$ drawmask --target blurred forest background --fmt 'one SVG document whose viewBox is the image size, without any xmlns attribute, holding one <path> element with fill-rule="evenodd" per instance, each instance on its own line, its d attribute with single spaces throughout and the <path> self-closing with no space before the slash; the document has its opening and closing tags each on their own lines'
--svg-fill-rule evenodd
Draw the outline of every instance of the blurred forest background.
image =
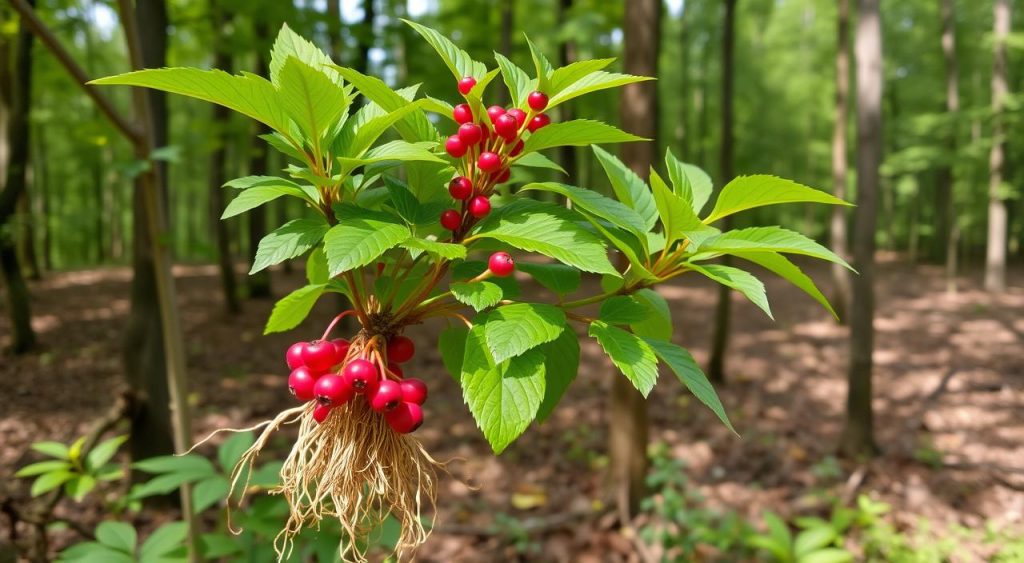
<svg viewBox="0 0 1024 563">
<path fill-rule="evenodd" d="M 850 324 L 838 325 L 795 292 L 776 285 L 777 324 L 701 282 L 686 280 L 663 291 L 676 311 L 677 335 L 708 366 L 743 437 L 731 436 L 677 389 L 656 392 L 647 414 L 607 409 L 608 368 L 585 349 L 585 371 L 561 414 L 494 460 L 433 353 L 420 366 L 440 381 L 435 423 L 421 431 L 429 452 L 467 459 L 442 486 L 437 530 L 420 556 L 425 560 L 724 560 L 841 561 L 846 556 L 882 561 L 1024 560 L 1024 102 L 1024 2 L 1007 0 L 666 0 L 4 0 L 0 8 L 0 264 L 3 271 L 0 342 L 8 352 L 0 369 L 0 477 L 0 560 L 50 560 L 60 548 L 92 537 L 92 525 L 117 513 L 146 535 L 176 514 L 165 505 L 111 504 L 127 485 L 103 485 L 80 501 L 68 490 L 30 491 L 31 480 L 6 478 L 38 456 L 28 445 L 45 439 L 67 443 L 84 434 L 88 450 L 125 415 L 131 420 L 130 456 L 140 459 L 173 451 L 166 365 L 192 376 L 184 401 L 194 438 L 217 426 L 241 426 L 279 409 L 286 338 L 259 335 L 271 302 L 301 283 L 303 263 L 247 277 L 247 262 L 263 234 L 303 211 L 289 198 L 222 223 L 227 178 L 280 171 L 284 158 L 265 150 L 255 123 L 200 101 L 149 93 L 154 150 L 141 150 L 130 89 L 84 90 L 82 82 L 140 67 L 193 66 L 265 74 L 270 43 L 283 22 L 324 48 L 340 64 L 453 101 L 458 90 L 431 50 L 399 18 L 415 19 L 448 35 L 477 60 L 491 61 L 494 50 L 531 69 L 524 31 L 559 65 L 581 58 L 618 57 L 613 69 L 659 77 L 645 99 L 657 120 L 647 125 L 622 117 L 617 89 L 575 99 L 558 117 L 588 116 L 655 138 L 654 163 L 666 149 L 708 171 L 719 187 L 738 174 L 772 173 L 857 201 L 857 212 L 795 205 L 755 212 L 751 222 L 788 224 L 853 259 L 861 277 L 810 267 Z M 567 148 L 555 155 L 575 185 L 609 190 L 591 150 Z M 650 466 L 628 476 L 644 485 L 611 500 L 603 474 L 630 455 L 649 456 Z M 159 291 L 162 250 L 167 249 L 176 281 L 174 325 L 162 324 Z M 148 230 L 145 177 L 161 176 L 166 229 Z M 645 429 L 627 453 L 607 451 L 607 433 L 625 420 L 641 420 Z M 257 526 L 248 549 L 268 551 Z M 176 344 L 161 331 L 179 325 L 184 338 Z M 211 508 L 203 524 L 214 530 L 223 523 Z M 318 309 L 311 326 L 332 315 Z"/>
</svg>

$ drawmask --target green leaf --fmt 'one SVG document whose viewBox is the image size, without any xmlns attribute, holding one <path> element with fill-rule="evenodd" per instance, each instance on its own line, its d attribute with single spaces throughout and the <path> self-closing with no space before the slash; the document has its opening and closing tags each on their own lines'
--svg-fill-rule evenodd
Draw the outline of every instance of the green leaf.
<svg viewBox="0 0 1024 563">
<path fill-rule="evenodd" d="M 88 493 L 95 489 L 98 480 L 94 476 L 85 474 L 87 475 L 78 475 L 64 483 L 66 496 L 73 498 L 77 502 L 82 500 Z"/>
<path fill-rule="evenodd" d="M 655 353 L 676 375 L 695 397 L 707 406 L 723 423 L 730 431 L 736 432 L 715 390 L 688 350 L 669 342 L 644 338 L 645 342 L 653 349 Z"/>
<path fill-rule="evenodd" d="M 750 253 L 763 252 L 774 252 L 806 255 L 841 265 L 853 271 L 851 266 L 830 250 L 802 234 L 775 226 L 768 226 L 728 231 L 705 241 L 700 247 L 700 253 L 691 259 L 700 260 L 720 254 L 733 254 L 738 251 Z"/>
<path fill-rule="evenodd" d="M 232 535 L 221 533 L 209 533 L 201 535 L 201 550 L 203 558 L 208 561 L 217 560 L 221 560 L 231 555 L 237 554 L 243 551 L 243 545 Z"/>
<path fill-rule="evenodd" d="M 424 111 L 435 113 L 450 119 L 454 120 L 453 114 L 454 106 L 447 101 L 429 96 L 425 96 L 421 101 L 421 106 Z"/>
<path fill-rule="evenodd" d="M 450 288 L 455 299 L 462 303 L 471 307 L 478 312 L 495 305 L 502 299 L 503 293 L 499 285 L 486 281 L 469 283 L 461 282 L 454 282 L 450 284 Z"/>
<path fill-rule="evenodd" d="M 554 70 L 551 77 L 550 84 L 550 91 L 547 92 L 549 96 L 554 97 L 567 88 L 582 79 L 595 72 L 600 71 L 612 63 L 616 59 L 610 58 L 604 59 L 595 59 L 575 61 L 563 67 Z"/>
<path fill-rule="evenodd" d="M 543 400 L 538 410 L 536 418 L 541 423 L 548 418 L 578 374 L 580 358 L 580 347 L 577 334 L 567 327 L 557 339 L 541 346 L 537 349 L 543 354 L 545 363 L 545 390 Z"/>
<path fill-rule="evenodd" d="M 406 106 L 373 118 L 361 125 L 355 133 L 349 145 L 340 148 L 344 151 L 341 156 L 356 158 L 362 157 L 378 138 L 391 127 L 403 120 L 414 111 L 418 111 L 422 105 L 418 102 L 407 102 Z"/>
<path fill-rule="evenodd" d="M 751 261 L 771 271 L 790 282 L 805 292 L 816 300 L 838 320 L 838 315 L 828 300 L 817 287 L 812 279 L 808 276 L 797 266 L 785 257 L 775 252 L 731 252 L 732 255 Z"/>
<path fill-rule="evenodd" d="M 31 464 L 24 467 L 17 471 L 14 476 L 19 478 L 35 476 L 47 473 L 59 471 L 69 471 L 72 467 L 69 461 L 63 460 L 49 460 Z"/>
<path fill-rule="evenodd" d="M 532 350 L 503 362 L 497 362 L 490 354 L 484 340 L 484 327 L 478 326 L 469 332 L 466 342 L 461 378 L 464 399 L 479 426 L 495 453 L 499 454 L 523 432 L 535 418 L 545 393 L 545 367 L 543 354 L 537 350 Z"/>
<path fill-rule="evenodd" d="M 516 263 L 516 269 L 532 276 L 534 280 L 544 287 L 559 295 L 567 295 L 576 291 L 581 283 L 581 275 L 579 270 L 573 267 L 562 264 L 540 264 L 520 261 Z"/>
<path fill-rule="evenodd" d="M 713 189 L 712 181 L 706 172 L 697 166 L 679 161 L 672 153 L 671 149 L 667 149 L 665 159 L 667 171 L 675 193 L 690 203 L 695 214 L 699 214 L 701 210 L 711 196 Z"/>
<path fill-rule="evenodd" d="M 457 46 L 437 31 L 412 21 L 403 19 L 402 21 L 409 25 L 431 45 L 449 68 L 457 80 L 469 76 L 479 79 L 485 75 L 487 70 L 485 65 L 472 59 L 468 53 Z"/>
<path fill-rule="evenodd" d="M 831 526 L 827 525 L 812 528 L 802 531 L 796 535 L 794 542 L 794 553 L 799 560 L 812 552 L 830 545 L 837 537 L 836 531 Z"/>
<path fill-rule="evenodd" d="M 75 477 L 78 474 L 65 470 L 59 470 L 46 473 L 44 473 L 33 482 L 30 493 L 33 498 L 41 495 L 62 485 L 69 480 Z"/>
<path fill-rule="evenodd" d="M 215 468 L 209 460 L 199 455 L 190 454 L 181 456 L 170 455 L 153 457 L 133 463 L 133 468 L 151 474 L 183 472 L 193 472 L 202 474 L 213 475 L 217 473 Z"/>
<path fill-rule="evenodd" d="M 324 237 L 325 251 L 330 269 L 331 278 L 344 272 L 370 264 L 390 249 L 400 244 L 411 236 L 409 228 L 399 219 L 388 213 L 359 207 L 349 204 L 335 206 L 339 223 L 330 229 Z"/>
<path fill-rule="evenodd" d="M 306 199 L 303 190 L 286 186 L 262 186 L 247 189 L 239 193 L 225 208 L 221 216 L 222 220 L 233 217 L 286 195 Z"/>
<path fill-rule="evenodd" d="M 704 219 L 704 223 L 711 223 L 731 214 L 758 207 L 776 204 L 805 202 L 849 206 L 850 204 L 827 193 L 784 179 L 768 175 L 737 176 L 723 188 L 711 213 Z"/>
<path fill-rule="evenodd" d="M 654 78 L 598 71 L 586 76 L 567 87 L 551 98 L 549 102 L 549 107 L 554 107 L 574 98 L 597 91 L 622 86 L 627 84 L 649 80 Z"/>
<path fill-rule="evenodd" d="M 650 177 L 654 198 L 663 227 L 667 246 L 685 237 L 687 232 L 703 229 L 704 225 L 693 211 L 690 203 L 671 191 L 660 176 L 652 168 Z"/>
<path fill-rule="evenodd" d="M 543 254 L 584 271 L 603 274 L 619 275 L 608 259 L 606 250 L 600 239 L 571 221 L 569 212 L 560 206 L 527 200 L 518 200 L 503 207 L 479 224 L 469 239 L 488 238 L 501 241 L 519 249 Z"/>
<path fill-rule="evenodd" d="M 290 56 L 280 71 L 279 93 L 282 107 L 288 115 L 312 141 L 314 146 L 318 146 L 326 131 L 334 124 L 338 117 L 347 111 L 351 101 L 344 89 L 325 75 L 323 70 L 313 68 Z"/>
<path fill-rule="evenodd" d="M 48 456 L 60 459 L 70 459 L 70 452 L 68 446 L 62 443 L 53 441 L 34 442 L 30 447 L 34 450 Z"/>
<path fill-rule="evenodd" d="M 332 68 L 358 89 L 364 96 L 384 110 L 389 112 L 398 110 L 408 105 L 410 101 L 390 88 L 379 78 L 363 74 L 353 69 L 337 66 Z M 414 111 L 398 122 L 394 126 L 404 140 L 410 143 L 425 142 L 436 142 L 439 136 L 436 129 L 422 111 Z"/>
<path fill-rule="evenodd" d="M 440 350 L 442 361 L 446 369 L 452 377 L 458 380 L 461 375 L 466 342 L 468 330 L 465 326 L 458 325 L 447 328 L 440 333 L 438 346 Z"/>
<path fill-rule="evenodd" d="M 422 210 L 422 206 L 415 196 L 404 182 L 391 176 L 385 176 L 384 179 L 385 186 L 390 196 L 391 201 L 399 215 L 410 225 L 415 225 L 417 222 Z"/>
<path fill-rule="evenodd" d="M 330 280 L 329 271 L 325 254 L 322 247 L 317 247 L 310 253 L 306 263 L 306 276 L 309 284 L 327 284 Z"/>
<path fill-rule="evenodd" d="M 264 334 L 286 331 L 298 326 L 308 315 L 314 305 L 325 290 L 326 284 L 314 284 L 297 289 L 277 302 L 264 329 Z"/>
<path fill-rule="evenodd" d="M 578 119 L 551 124 L 538 130 L 527 139 L 522 152 L 527 153 L 560 146 L 588 146 L 593 144 L 630 142 L 648 140 L 620 130 L 616 127 L 597 121 L 585 119 Z"/>
<path fill-rule="evenodd" d="M 166 68 L 141 70 L 90 81 L 91 85 L 123 85 L 145 87 L 187 96 L 222 105 L 263 123 L 287 136 L 290 129 L 290 120 L 280 104 L 278 92 L 272 83 L 254 74 L 232 75 L 219 70 L 202 70 L 194 68 Z"/>
<path fill-rule="evenodd" d="M 193 513 L 199 514 L 217 503 L 228 496 L 230 489 L 230 483 L 224 476 L 218 475 L 198 482 L 192 490 L 193 504 Z"/>
<path fill-rule="evenodd" d="M 788 547 L 792 542 L 792 536 L 789 528 L 784 521 L 775 514 L 767 510 L 764 515 L 764 519 L 769 531 L 769 535 L 779 543 Z"/>
<path fill-rule="evenodd" d="M 279 133 L 274 132 L 269 134 L 259 135 L 260 138 L 268 143 L 271 147 L 285 155 L 301 162 L 305 162 L 306 158 L 305 154 L 294 147 L 284 136 Z"/>
<path fill-rule="evenodd" d="M 617 158 L 595 144 L 592 149 L 610 181 L 615 194 L 618 200 L 635 210 L 643 219 L 647 231 L 652 230 L 658 219 L 658 209 L 655 203 L 651 190 L 635 172 L 626 166 Z"/>
<path fill-rule="evenodd" d="M 654 351 L 644 340 L 622 329 L 608 324 L 598 319 L 590 324 L 589 335 L 595 338 L 612 361 L 642 395 L 647 397 L 657 381 L 658 372 L 657 361 Z"/>
<path fill-rule="evenodd" d="M 368 151 L 362 156 L 358 158 L 338 157 L 338 161 L 349 171 L 363 165 L 393 160 L 398 161 L 420 161 L 447 164 L 430 150 L 434 143 L 410 143 L 400 140 L 396 140 L 378 146 Z"/>
<path fill-rule="evenodd" d="M 727 287 L 737 290 L 766 313 L 770 318 L 774 319 L 768 302 L 763 283 L 750 273 L 740 269 L 728 266 L 711 264 L 701 265 L 690 263 L 688 267 Z"/>
<path fill-rule="evenodd" d="M 495 362 L 500 363 L 509 358 L 517 356 L 533 348 L 557 338 L 565 328 L 566 318 L 562 310 L 554 306 L 542 304 L 517 303 L 500 307 L 489 313 L 484 329 L 487 344 Z"/>
<path fill-rule="evenodd" d="M 847 563 L 855 560 L 853 555 L 845 549 L 837 548 L 824 548 L 805 554 L 798 559 L 798 563 Z"/>
<path fill-rule="evenodd" d="M 450 260 L 464 259 L 467 254 L 467 250 L 465 246 L 459 244 L 449 243 L 414 237 L 410 237 L 401 243 L 401 246 L 408 249 L 414 249 L 426 252 L 435 257 Z"/>
<path fill-rule="evenodd" d="M 599 319 L 611 325 L 629 325 L 642 322 L 648 319 L 652 313 L 651 309 L 645 304 L 630 296 L 621 295 L 610 297 L 601 304 L 599 315 Z"/>
<path fill-rule="evenodd" d="M 122 435 L 107 440 L 99 444 L 95 447 L 87 454 L 85 467 L 92 472 L 104 465 L 113 458 L 120 446 L 128 440 L 128 435 Z"/>
<path fill-rule="evenodd" d="M 600 233 L 618 249 L 627 259 L 630 265 L 627 275 L 637 279 L 640 279 L 655 283 L 658 279 L 646 266 L 649 256 L 635 236 L 623 230 L 605 224 L 583 211 L 576 210 L 577 214 L 583 217 Z M 622 277 L 619 273 L 615 277 Z"/>
<path fill-rule="evenodd" d="M 551 182 L 529 183 L 522 187 L 519 191 L 536 190 L 547 191 L 561 195 L 569 199 L 577 207 L 593 215 L 601 218 L 634 234 L 638 237 L 643 237 L 647 230 L 644 220 L 633 209 L 618 201 L 603 196 L 593 191 L 566 184 Z"/>
<path fill-rule="evenodd" d="M 341 79 L 335 71 L 330 68 L 334 61 L 314 44 L 297 34 L 284 23 L 278 34 L 272 47 L 269 68 L 271 80 L 275 85 L 280 85 L 282 81 L 281 75 L 288 58 L 294 58 L 308 66 L 322 72 L 337 84 L 341 86 Z"/>
<path fill-rule="evenodd" d="M 329 227 L 323 217 L 292 220 L 271 232 L 260 241 L 250 274 L 258 272 L 268 267 L 301 255 L 320 243 L 324 239 Z"/>
<path fill-rule="evenodd" d="M 116 550 L 129 554 L 134 554 L 137 541 L 137 532 L 133 526 L 125 522 L 104 521 L 99 524 L 95 531 L 96 539 L 102 544 Z"/>
<path fill-rule="evenodd" d="M 61 552 L 57 561 L 61 563 L 137 563 L 134 557 L 129 554 L 116 550 L 96 542 L 85 542 L 73 545 Z"/>
<path fill-rule="evenodd" d="M 515 159 L 513 165 L 526 167 L 548 169 L 557 171 L 563 174 L 567 174 L 564 168 L 541 153 L 535 152 L 521 155 Z"/>
<path fill-rule="evenodd" d="M 529 94 L 533 89 L 536 82 L 528 76 L 526 72 L 500 53 L 494 51 L 494 56 L 497 62 L 503 78 L 511 97 L 513 107 L 523 107 Z"/>
<path fill-rule="evenodd" d="M 231 471 L 242 456 L 254 443 L 254 435 L 250 432 L 234 433 L 220 445 L 217 452 L 218 462 L 221 468 L 226 471 Z"/>
<path fill-rule="evenodd" d="M 631 330 L 638 336 L 660 340 L 670 340 L 673 334 L 673 327 L 669 305 L 665 299 L 654 290 L 644 288 L 632 294 L 634 298 L 649 309 L 648 319 L 630 324 Z"/>
<path fill-rule="evenodd" d="M 551 90 L 551 77 L 553 73 L 553 68 L 551 64 L 543 54 L 534 44 L 527 35 L 523 34 L 529 48 L 534 63 L 537 76 L 537 87 L 539 91 L 547 92 Z"/>
<path fill-rule="evenodd" d="M 186 523 L 182 522 L 170 522 L 162 526 L 155 531 L 143 543 L 141 547 L 139 556 L 142 561 L 157 559 L 180 547 L 184 544 L 188 528 Z"/>
</svg>

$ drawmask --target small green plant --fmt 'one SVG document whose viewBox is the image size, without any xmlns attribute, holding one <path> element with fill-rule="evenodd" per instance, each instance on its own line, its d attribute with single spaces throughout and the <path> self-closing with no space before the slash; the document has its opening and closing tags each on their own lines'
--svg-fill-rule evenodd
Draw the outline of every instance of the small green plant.
<svg viewBox="0 0 1024 563">
<path fill-rule="evenodd" d="M 187 525 L 183 522 L 173 522 L 167 523 L 158 528 L 139 546 L 137 532 L 132 525 L 122 522 L 106 521 L 99 524 L 95 531 L 95 540 L 77 544 L 61 552 L 57 562 L 62 563 L 84 563 L 88 562 L 119 563 L 184 563 L 187 559 L 185 544 L 187 533 Z"/>
<path fill-rule="evenodd" d="M 38 442 L 31 445 L 32 449 L 50 458 L 21 468 L 14 476 L 22 478 L 35 477 L 31 490 L 31 496 L 36 497 L 63 486 L 65 494 L 76 500 L 80 500 L 93 490 L 101 482 L 118 480 L 124 475 L 121 467 L 111 462 L 118 449 L 128 436 L 119 436 L 105 441 L 92 448 L 83 458 L 82 450 L 86 437 L 79 438 L 69 445 L 53 441 Z"/>
</svg>

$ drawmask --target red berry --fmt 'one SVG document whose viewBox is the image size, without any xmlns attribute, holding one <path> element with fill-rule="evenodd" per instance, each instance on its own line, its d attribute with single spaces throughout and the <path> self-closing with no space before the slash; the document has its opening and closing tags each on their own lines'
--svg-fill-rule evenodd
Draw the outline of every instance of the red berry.
<svg viewBox="0 0 1024 563">
<path fill-rule="evenodd" d="M 370 400 L 371 407 L 378 412 L 383 412 L 390 411 L 401 404 L 403 399 L 402 388 L 398 382 L 391 380 L 382 380 Z"/>
<path fill-rule="evenodd" d="M 463 200 L 467 199 L 472 195 L 473 185 L 469 179 L 463 176 L 459 176 L 452 180 L 449 185 L 449 192 L 452 198 L 459 200 Z"/>
<path fill-rule="evenodd" d="M 425 401 L 428 395 L 428 390 L 426 385 L 421 379 L 411 378 L 400 382 L 402 393 L 403 401 L 422 405 Z"/>
<path fill-rule="evenodd" d="M 488 265 L 490 270 L 495 276 L 502 277 L 506 277 L 513 273 L 515 264 L 513 259 L 507 252 L 495 252 L 489 259 Z"/>
<path fill-rule="evenodd" d="M 473 121 L 473 116 L 471 108 L 468 104 L 459 104 L 453 108 L 453 117 L 456 122 L 460 124 L 468 123 Z"/>
<path fill-rule="evenodd" d="M 455 158 L 460 158 L 467 152 L 468 148 L 462 140 L 457 135 L 452 135 L 446 140 L 445 147 L 446 152 L 451 156 Z"/>
<path fill-rule="evenodd" d="M 518 108 L 515 108 L 508 110 L 507 115 L 514 117 L 517 123 L 517 128 L 521 128 L 526 122 L 527 113 L 522 110 Z"/>
<path fill-rule="evenodd" d="M 550 124 L 550 117 L 542 113 L 535 116 L 530 122 L 527 128 L 531 133 L 536 131 Z"/>
<path fill-rule="evenodd" d="M 343 374 L 353 389 L 357 393 L 362 393 L 370 389 L 375 386 L 379 379 L 379 374 L 377 368 L 370 362 L 364 359 L 357 359 L 348 363 L 343 370 Z"/>
<path fill-rule="evenodd" d="M 290 369 L 295 369 L 304 365 L 303 353 L 307 345 L 307 342 L 298 342 L 291 345 L 286 352 L 286 363 Z"/>
<path fill-rule="evenodd" d="M 524 147 L 524 141 L 519 141 L 512 149 L 510 152 L 510 156 L 515 156 L 519 155 L 522 151 Z"/>
<path fill-rule="evenodd" d="M 462 218 L 458 211 L 450 209 L 442 213 L 440 220 L 441 225 L 446 229 L 452 231 L 458 230 L 461 226 Z"/>
<path fill-rule="evenodd" d="M 318 404 L 314 409 L 312 415 L 314 419 L 318 424 L 322 424 L 326 419 L 330 413 L 333 407 L 329 405 Z"/>
<path fill-rule="evenodd" d="M 458 137 L 466 146 L 474 145 L 482 140 L 482 130 L 480 126 L 474 123 L 465 123 L 459 127 L 458 133 Z"/>
<path fill-rule="evenodd" d="M 476 196 L 469 202 L 468 209 L 470 214 L 477 218 L 485 217 L 490 211 L 491 207 L 489 199 L 484 196 Z"/>
<path fill-rule="evenodd" d="M 390 372 L 399 378 L 404 378 L 404 372 L 400 365 L 391 363 L 389 363 L 387 367 L 389 372 Z"/>
<path fill-rule="evenodd" d="M 336 357 L 338 363 L 344 360 L 347 354 L 350 347 L 350 342 L 343 338 L 339 338 L 331 341 L 334 345 L 336 350 Z"/>
<path fill-rule="evenodd" d="M 496 153 L 488 151 L 483 151 L 479 156 L 477 160 L 477 165 L 479 169 L 485 172 L 491 172 L 497 169 L 501 166 L 501 158 Z"/>
<path fill-rule="evenodd" d="M 387 344 L 387 357 L 390 362 L 399 363 L 403 363 L 411 359 L 415 353 L 415 346 L 412 340 L 404 336 L 399 335 L 390 338 Z"/>
<path fill-rule="evenodd" d="M 495 132 L 501 136 L 508 140 L 514 139 L 518 132 L 518 123 L 515 117 L 505 113 L 497 118 L 494 123 Z"/>
<path fill-rule="evenodd" d="M 354 394 L 354 389 L 345 378 L 340 375 L 331 373 L 323 376 L 318 379 L 314 387 L 314 394 L 317 400 L 321 405 L 338 406 L 347 402 L 353 398 Z"/>
<path fill-rule="evenodd" d="M 477 80 L 471 76 L 467 76 L 458 81 L 458 88 L 461 94 L 468 95 L 473 88 L 477 84 Z"/>
<path fill-rule="evenodd" d="M 496 183 L 503 183 L 507 182 L 510 178 L 510 169 L 507 167 L 503 167 L 497 174 L 495 179 Z"/>
<path fill-rule="evenodd" d="M 385 413 L 385 419 L 394 431 L 401 434 L 411 433 L 420 427 L 423 421 L 423 414 L 422 409 L 418 404 L 407 402 L 403 402 L 391 411 Z"/>
<path fill-rule="evenodd" d="M 538 91 L 534 91 L 528 95 L 528 104 L 534 111 L 542 111 L 547 107 L 549 100 L 548 96 L 542 92 Z"/>
<path fill-rule="evenodd" d="M 488 107 L 486 111 L 492 124 L 496 122 L 497 118 L 505 114 L 506 112 L 504 108 L 497 105 L 493 105 Z"/>
<path fill-rule="evenodd" d="M 303 358 L 305 365 L 315 372 L 325 372 L 338 363 L 337 349 L 331 341 L 316 340 L 309 343 L 305 348 L 303 352 Z"/>
<path fill-rule="evenodd" d="M 313 399 L 315 395 L 314 388 L 317 379 L 308 368 L 304 366 L 300 366 L 291 372 L 288 379 L 288 383 L 289 391 L 299 400 L 305 402 Z"/>
</svg>

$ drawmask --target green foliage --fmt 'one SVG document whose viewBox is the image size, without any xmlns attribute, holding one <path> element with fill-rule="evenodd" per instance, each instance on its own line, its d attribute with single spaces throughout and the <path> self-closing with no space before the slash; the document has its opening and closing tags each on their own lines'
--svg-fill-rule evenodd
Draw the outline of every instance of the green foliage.
<svg viewBox="0 0 1024 563">
<path fill-rule="evenodd" d="M 57 442 L 40 442 L 32 444 L 32 449 L 50 458 L 23 467 L 15 473 L 15 477 L 22 478 L 35 477 L 30 492 L 34 498 L 62 487 L 64 494 L 76 500 L 80 500 L 95 489 L 99 483 L 121 479 L 123 472 L 119 465 L 111 462 L 119 447 L 127 440 L 127 436 L 118 436 L 97 444 L 83 456 L 82 450 L 87 438 L 83 437 L 68 445 Z"/>
</svg>

